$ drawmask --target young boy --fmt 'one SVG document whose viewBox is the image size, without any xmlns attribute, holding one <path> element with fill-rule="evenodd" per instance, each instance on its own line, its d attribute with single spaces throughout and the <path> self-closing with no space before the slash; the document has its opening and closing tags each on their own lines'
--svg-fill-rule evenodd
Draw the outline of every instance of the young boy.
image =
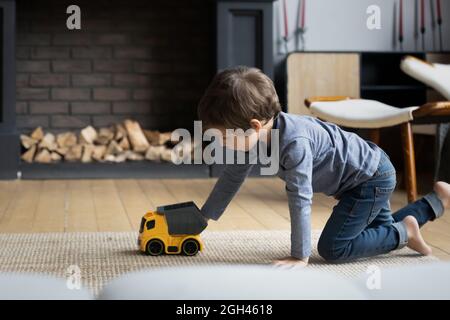
<svg viewBox="0 0 450 320">
<path fill-rule="evenodd" d="M 291 256 L 274 261 L 276 265 L 301 266 L 307 265 L 311 250 L 311 230 L 310 217 L 313 192 L 322 192 L 339 200 L 326 224 L 318 244 L 318 253 L 328 261 L 341 261 L 378 255 L 407 246 L 423 255 L 431 255 L 431 250 L 422 237 L 419 227 L 428 222 L 440 217 L 450 205 L 450 185 L 444 182 L 437 182 L 432 193 L 394 213 L 390 210 L 389 199 L 396 185 L 396 176 L 394 168 L 385 152 L 373 143 L 364 140 L 355 134 L 344 131 L 337 126 L 308 116 L 300 116 L 282 112 L 272 81 L 257 68 L 237 67 L 217 74 L 199 103 L 198 112 L 204 126 L 219 129 L 225 135 L 226 129 L 254 129 L 254 134 L 245 137 L 245 151 L 255 147 L 263 129 L 279 129 L 279 170 L 277 175 L 286 183 L 291 222 Z M 218 220 L 252 168 L 251 164 L 227 165 L 201 210 L 206 219 Z"/>
</svg>

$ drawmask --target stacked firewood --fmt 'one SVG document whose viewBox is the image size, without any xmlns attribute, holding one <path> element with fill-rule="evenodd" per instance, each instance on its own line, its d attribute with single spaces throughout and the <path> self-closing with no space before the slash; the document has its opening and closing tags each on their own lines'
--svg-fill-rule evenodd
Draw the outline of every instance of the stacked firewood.
<svg viewBox="0 0 450 320">
<path fill-rule="evenodd" d="M 82 129 L 79 133 L 71 132 L 66 132 L 57 134 L 53 134 L 49 132 L 44 132 L 41 127 L 36 128 L 30 135 L 20 135 L 23 152 L 21 156 L 22 160 L 29 163 L 48 163 L 64 161 L 75 162 L 80 161 L 84 163 L 97 162 L 117 162 L 148 160 L 153 161 L 171 161 L 172 148 L 178 143 L 171 140 L 171 133 L 148 130 L 143 130 L 140 126 L 138 122 L 131 120 L 125 120 L 123 123 L 108 127 L 96 129 L 91 126 Z M 183 152 L 193 152 L 184 148 Z"/>
</svg>

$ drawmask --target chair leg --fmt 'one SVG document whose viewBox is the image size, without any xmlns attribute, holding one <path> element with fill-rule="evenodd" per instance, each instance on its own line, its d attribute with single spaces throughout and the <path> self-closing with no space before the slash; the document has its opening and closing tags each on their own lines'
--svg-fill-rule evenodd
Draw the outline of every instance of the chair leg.
<svg viewBox="0 0 450 320">
<path fill-rule="evenodd" d="M 369 140 L 378 145 L 380 144 L 380 129 L 370 129 L 369 134 Z"/>
<path fill-rule="evenodd" d="M 408 202 L 413 202 L 417 200 L 417 183 L 415 162 L 415 158 L 413 136 L 412 127 L 410 122 L 401 125 L 401 131 L 403 154 L 404 158 L 405 170 L 405 174 L 404 172 Z"/>
</svg>

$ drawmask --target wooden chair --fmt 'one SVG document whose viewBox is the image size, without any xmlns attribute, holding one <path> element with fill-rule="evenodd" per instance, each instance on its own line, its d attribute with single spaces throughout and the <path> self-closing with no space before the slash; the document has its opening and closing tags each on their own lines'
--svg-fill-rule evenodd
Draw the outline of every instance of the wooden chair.
<svg viewBox="0 0 450 320">
<path fill-rule="evenodd" d="M 450 65 L 438 63 L 431 63 L 424 61 L 412 56 L 407 56 L 402 59 L 400 66 L 401 70 L 413 78 L 421 82 L 434 89 L 442 95 L 446 100 L 450 100 Z"/>
<path fill-rule="evenodd" d="M 343 96 L 336 96 L 332 97 L 313 97 L 305 99 L 305 104 L 310 110 L 312 114 L 320 118 L 346 127 L 371 129 L 371 139 L 378 144 L 380 139 L 379 132 L 380 128 L 397 125 L 401 126 L 402 149 L 405 163 L 405 180 L 408 201 L 413 203 L 417 198 L 417 184 L 414 147 L 412 124 L 434 124 L 450 122 L 450 105 L 449 101 L 427 103 L 419 107 L 398 108 L 375 101 L 362 99 L 353 99 Z M 446 99 L 450 100 L 450 65 L 426 62 L 411 56 L 407 56 L 402 59 L 400 67 L 405 73 L 441 93 Z"/>
<path fill-rule="evenodd" d="M 450 102 L 441 102 L 427 103 L 419 107 L 399 108 L 371 100 L 359 99 L 353 99 L 349 97 L 339 96 L 332 97 L 312 97 L 305 100 L 305 105 L 310 109 L 311 113 L 321 119 L 341 125 L 346 127 L 371 129 L 372 134 L 371 137 L 375 143 L 379 144 L 379 133 L 378 129 L 397 125 L 401 126 L 402 149 L 405 163 L 405 181 L 408 201 L 413 203 L 417 198 L 417 182 L 415 164 L 414 144 L 413 140 L 412 123 L 433 123 L 446 122 L 450 121 Z"/>
</svg>

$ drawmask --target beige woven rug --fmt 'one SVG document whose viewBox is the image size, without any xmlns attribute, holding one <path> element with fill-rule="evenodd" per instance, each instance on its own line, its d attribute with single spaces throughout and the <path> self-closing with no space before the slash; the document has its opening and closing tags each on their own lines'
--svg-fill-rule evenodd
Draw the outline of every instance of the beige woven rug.
<svg viewBox="0 0 450 320">
<path fill-rule="evenodd" d="M 80 268 L 84 287 L 90 288 L 96 295 L 105 283 L 124 273 L 144 268 L 208 264 L 268 264 L 274 259 L 285 256 L 289 253 L 290 244 L 288 231 L 232 231 L 230 232 L 204 232 L 203 237 L 205 244 L 205 250 L 194 257 L 172 256 L 149 257 L 138 252 L 136 244 L 137 234 L 133 232 L 113 233 L 52 233 L 30 234 L 0 234 L 0 272 L 33 272 L 50 274 L 62 277 L 67 276 L 69 266 L 76 265 Z M 407 248 L 370 259 L 366 259 L 344 264 L 330 264 L 323 262 L 315 249 L 308 268 L 338 273 L 344 276 L 352 277 L 366 271 L 367 266 L 376 265 L 381 268 L 399 265 L 427 263 L 437 261 L 436 257 L 425 257 L 419 256 Z M 320 234 L 320 231 L 313 231 L 313 238 L 314 248 Z"/>
</svg>

